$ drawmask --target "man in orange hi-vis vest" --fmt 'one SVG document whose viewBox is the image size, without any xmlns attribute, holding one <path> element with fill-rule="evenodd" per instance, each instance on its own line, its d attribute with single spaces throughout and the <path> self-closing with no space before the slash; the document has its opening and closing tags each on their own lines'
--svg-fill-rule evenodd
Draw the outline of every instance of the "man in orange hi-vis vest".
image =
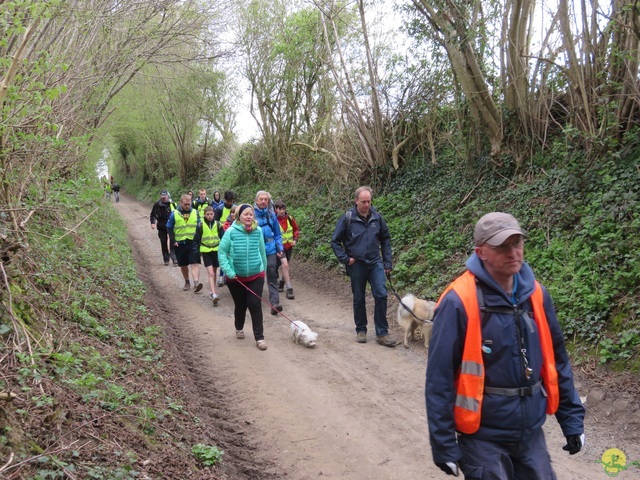
<svg viewBox="0 0 640 480">
<path fill-rule="evenodd" d="M 461 470 L 466 479 L 505 479 L 549 480 L 555 478 L 542 429 L 547 414 L 554 414 L 568 443 L 561 447 L 573 456 L 585 446 L 584 425 L 585 410 L 574 385 L 572 372 L 563 337 L 551 299 L 547 291 L 537 282 L 531 269 L 524 261 L 524 242 L 526 235 L 513 215 L 492 211 L 477 222 L 474 233 L 475 250 L 466 263 L 467 270 L 450 285 L 441 296 L 435 312 L 427 366 L 425 393 L 430 440 L 434 462 L 444 472 L 457 477 Z"/>
</svg>

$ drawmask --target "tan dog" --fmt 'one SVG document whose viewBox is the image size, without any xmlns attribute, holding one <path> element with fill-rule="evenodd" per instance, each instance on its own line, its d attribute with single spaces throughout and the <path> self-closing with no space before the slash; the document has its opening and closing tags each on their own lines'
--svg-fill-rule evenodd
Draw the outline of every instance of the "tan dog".
<svg viewBox="0 0 640 480">
<path fill-rule="evenodd" d="M 419 299 L 412 294 L 408 294 L 400 300 L 402 303 L 398 305 L 397 318 L 397 322 L 405 330 L 404 341 L 405 348 L 409 348 L 408 341 L 409 334 L 412 340 L 414 340 L 414 333 L 417 327 L 421 327 L 424 340 L 425 348 L 428 348 L 429 341 L 431 336 L 432 324 L 436 302 Z M 411 312 L 405 309 L 402 304 L 406 305 L 415 315 L 415 318 Z"/>
</svg>

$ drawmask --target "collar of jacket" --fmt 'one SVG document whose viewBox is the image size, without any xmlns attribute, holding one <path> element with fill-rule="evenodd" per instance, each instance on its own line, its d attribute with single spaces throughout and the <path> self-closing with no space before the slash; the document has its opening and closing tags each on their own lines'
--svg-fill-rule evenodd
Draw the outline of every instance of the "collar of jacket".
<svg viewBox="0 0 640 480">
<path fill-rule="evenodd" d="M 510 305 L 510 300 L 507 295 L 484 267 L 483 263 L 474 252 L 467 260 L 465 265 L 470 272 L 481 282 L 487 286 L 492 290 L 503 296 Z M 518 299 L 519 303 L 529 298 L 534 291 L 535 281 L 535 276 L 529 265 L 524 261 L 521 268 L 517 274 L 518 288 Z"/>
<path fill-rule="evenodd" d="M 374 219 L 379 219 L 380 215 L 374 207 L 370 207 L 369 217 L 365 218 L 361 216 L 357 209 L 357 206 L 354 205 L 352 209 L 353 213 L 353 217 L 358 220 L 363 221 L 363 223 L 366 223 Z"/>
<path fill-rule="evenodd" d="M 252 223 L 251 228 L 249 231 L 245 229 L 245 226 L 241 223 L 237 221 L 233 221 L 233 222 L 230 227 L 238 230 L 244 232 L 251 232 L 257 229 L 258 227 L 257 222 L 254 220 Z"/>
</svg>

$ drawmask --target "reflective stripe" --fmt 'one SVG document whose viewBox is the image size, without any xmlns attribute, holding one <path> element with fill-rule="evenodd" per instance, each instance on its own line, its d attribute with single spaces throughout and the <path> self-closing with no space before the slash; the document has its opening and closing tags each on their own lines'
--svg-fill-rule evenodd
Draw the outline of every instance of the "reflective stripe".
<svg viewBox="0 0 640 480">
<path fill-rule="evenodd" d="M 456 396 L 455 406 L 469 411 L 475 412 L 479 411 L 480 402 L 476 399 L 470 397 L 466 397 L 461 395 Z"/>
<path fill-rule="evenodd" d="M 479 377 L 483 376 L 483 365 L 476 362 L 468 361 L 462 361 L 460 369 L 460 373 L 474 375 Z"/>
</svg>

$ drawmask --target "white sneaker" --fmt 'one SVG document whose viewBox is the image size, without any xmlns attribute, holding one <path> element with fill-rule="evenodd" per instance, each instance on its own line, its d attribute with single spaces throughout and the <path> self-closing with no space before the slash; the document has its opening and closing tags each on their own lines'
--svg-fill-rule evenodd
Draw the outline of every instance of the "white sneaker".
<svg viewBox="0 0 640 480">
<path fill-rule="evenodd" d="M 214 294 L 211 295 L 211 301 L 212 299 L 213 306 L 217 306 L 220 299 L 220 297 L 218 295 Z"/>
</svg>

